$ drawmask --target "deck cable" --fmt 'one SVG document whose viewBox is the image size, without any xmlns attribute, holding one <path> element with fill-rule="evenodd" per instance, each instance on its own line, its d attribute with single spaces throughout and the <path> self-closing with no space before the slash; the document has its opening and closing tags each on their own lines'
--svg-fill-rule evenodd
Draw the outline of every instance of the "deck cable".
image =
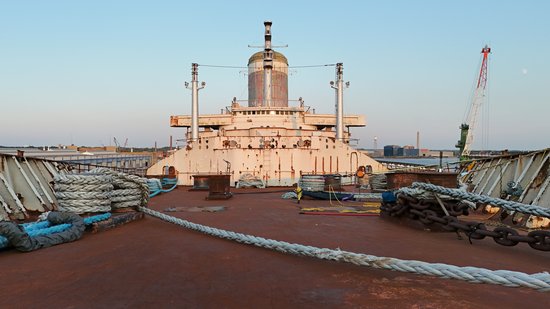
<svg viewBox="0 0 550 309">
<path fill-rule="evenodd" d="M 546 208 L 534 205 L 525 204 L 513 201 L 505 200 L 484 195 L 477 194 L 458 189 L 453 189 L 426 183 L 414 182 L 411 187 L 437 193 L 464 200 L 476 203 L 482 203 L 489 204 L 501 207 L 508 211 L 514 211 L 537 216 L 550 218 L 550 208 Z"/>
<path fill-rule="evenodd" d="M 146 207 L 141 206 L 137 209 L 146 214 L 189 229 L 220 238 L 232 240 L 241 243 L 269 249 L 285 253 L 318 258 L 320 259 L 351 263 L 356 265 L 403 272 L 421 274 L 450 279 L 454 279 L 477 283 L 484 283 L 514 287 L 525 287 L 544 292 L 550 291 L 550 273 L 544 272 L 529 274 L 515 271 L 501 270 L 492 270 L 475 267 L 463 267 L 439 263 L 430 263 L 413 260 L 404 260 L 387 257 L 383 257 L 332 249 L 316 247 L 274 240 L 215 228 L 190 222 L 185 220 L 164 214 Z"/>
</svg>

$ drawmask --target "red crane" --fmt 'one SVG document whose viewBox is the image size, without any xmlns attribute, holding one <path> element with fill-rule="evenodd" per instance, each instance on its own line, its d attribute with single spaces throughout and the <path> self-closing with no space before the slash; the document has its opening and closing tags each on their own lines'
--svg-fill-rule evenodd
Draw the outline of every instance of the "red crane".
<svg viewBox="0 0 550 309">
<path fill-rule="evenodd" d="M 473 142 L 475 129 L 479 108 L 486 99 L 487 74 L 488 72 L 488 56 L 491 52 L 491 48 L 486 45 L 481 49 L 482 59 L 476 86 L 474 92 L 472 102 L 469 109 L 468 115 L 465 122 L 462 123 L 460 127 L 461 133 L 461 137 L 456 146 L 456 147 L 460 149 L 460 155 L 461 159 L 466 159 L 469 157 L 471 149 L 470 148 Z"/>
</svg>

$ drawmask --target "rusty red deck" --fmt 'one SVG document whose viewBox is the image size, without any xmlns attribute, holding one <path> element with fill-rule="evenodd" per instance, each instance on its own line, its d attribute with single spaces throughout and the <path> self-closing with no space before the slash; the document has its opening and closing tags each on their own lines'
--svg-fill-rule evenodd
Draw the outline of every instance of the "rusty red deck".
<svg viewBox="0 0 550 309">
<path fill-rule="evenodd" d="M 211 237 L 170 224 L 151 217 L 111 230 L 95 234 L 87 233 L 82 240 L 29 253 L 22 253 L 12 250 L 0 252 L 1 269 L 0 308 L 50 307 L 59 308 L 144 308 L 148 307 L 203 308 L 317 308 L 330 307 L 379 308 L 534 308 L 545 307 L 549 294 L 525 288 L 511 288 L 381 270 L 284 254 Z M 159 211 L 169 207 L 226 206 L 226 211 L 213 213 L 201 212 L 172 212 L 166 213 L 198 223 L 284 241 L 397 258 L 536 273 L 550 270 L 549 253 L 531 249 L 527 246 L 503 247 L 489 240 L 477 241 L 471 246 L 466 239 L 458 240 L 454 233 L 430 233 L 401 226 L 376 217 L 320 216 L 300 215 L 296 201 L 280 199 L 282 192 L 265 193 L 282 189 L 233 189 L 234 197 L 228 200 L 205 200 L 207 192 L 189 192 L 182 187 L 151 199 L 150 207 Z M 299 206 L 308 207 L 328 206 L 329 201 L 303 200 Z"/>
</svg>

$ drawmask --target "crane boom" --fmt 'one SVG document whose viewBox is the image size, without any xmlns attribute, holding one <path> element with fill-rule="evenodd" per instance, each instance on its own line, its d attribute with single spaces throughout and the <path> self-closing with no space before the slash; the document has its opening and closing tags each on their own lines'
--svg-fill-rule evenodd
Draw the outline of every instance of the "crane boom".
<svg viewBox="0 0 550 309">
<path fill-rule="evenodd" d="M 461 134 L 460 139 L 456 146 L 459 150 L 461 160 L 467 159 L 470 154 L 471 148 L 474 138 L 474 132 L 477 120 L 477 115 L 480 107 L 486 99 L 487 73 L 488 73 L 488 56 L 491 52 L 491 48 L 489 46 L 485 45 L 481 52 L 482 56 L 482 60 L 477 81 L 476 87 L 473 94 L 472 100 L 466 121 L 460 125 Z"/>
</svg>

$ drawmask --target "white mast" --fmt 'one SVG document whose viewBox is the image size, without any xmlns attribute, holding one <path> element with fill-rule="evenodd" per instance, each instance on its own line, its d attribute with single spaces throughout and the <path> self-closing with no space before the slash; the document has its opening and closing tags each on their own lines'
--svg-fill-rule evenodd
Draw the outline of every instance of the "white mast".
<svg viewBox="0 0 550 309">
<path fill-rule="evenodd" d="M 191 89 L 192 93 L 192 113 L 191 136 L 191 140 L 187 142 L 194 142 L 198 140 L 198 136 L 199 128 L 198 121 L 199 115 L 198 108 L 198 90 L 205 88 L 206 83 L 202 81 L 201 86 L 198 86 L 198 63 L 192 63 L 192 73 L 191 88 L 189 88 L 189 83 L 185 83 L 186 88 Z"/>
<path fill-rule="evenodd" d="M 344 88 L 343 73 L 343 63 L 336 63 L 336 83 L 331 80 L 331 87 L 336 90 L 336 139 L 343 140 L 344 136 L 343 111 L 343 92 Z M 347 82 L 345 87 L 349 87 L 349 82 Z"/>
</svg>

